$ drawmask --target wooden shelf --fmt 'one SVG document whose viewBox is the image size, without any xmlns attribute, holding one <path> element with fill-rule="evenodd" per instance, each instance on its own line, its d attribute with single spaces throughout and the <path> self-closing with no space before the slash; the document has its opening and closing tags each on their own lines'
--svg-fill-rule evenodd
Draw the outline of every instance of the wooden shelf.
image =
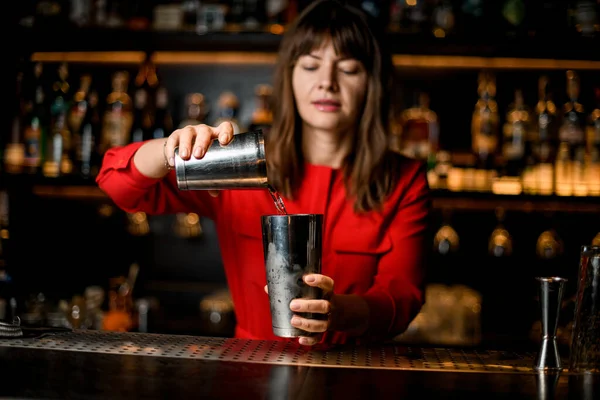
<svg viewBox="0 0 600 400">
<path fill-rule="evenodd" d="M 240 32 L 212 32 L 201 35 L 192 32 L 134 31 L 115 29 L 88 29 L 45 30 L 41 29 L 19 29 L 19 35 L 25 43 L 19 48 L 25 57 L 38 61 L 54 62 L 63 61 L 87 63 L 139 63 L 149 56 L 158 64 L 175 64 L 192 65 L 215 64 L 255 64 L 272 65 L 276 60 L 276 54 L 280 45 L 281 35 L 262 31 Z M 492 69 L 539 69 L 544 70 L 559 69 L 600 70 L 600 52 L 592 50 L 600 47 L 600 37 L 590 39 L 584 38 L 569 41 L 569 46 L 558 46 L 556 40 L 548 38 L 524 38 L 488 37 L 484 35 L 438 39 L 428 36 L 399 34 L 390 32 L 388 36 L 390 47 L 394 56 L 394 64 L 401 68 Z"/>
<path fill-rule="evenodd" d="M 442 56 L 397 54 L 393 56 L 393 64 L 399 68 L 464 69 L 488 69 L 505 70 L 526 69 L 549 70 L 600 70 L 600 61 L 517 58 L 458 56 Z M 268 52 L 225 52 L 205 52 L 201 51 L 193 52 L 158 51 L 151 54 L 151 60 L 157 65 L 274 65 L 277 58 L 276 53 Z M 108 64 L 139 64 L 147 58 L 146 53 L 130 51 L 116 52 L 36 52 L 31 55 L 31 61 L 52 62 L 63 62 Z"/>
<path fill-rule="evenodd" d="M 497 195 L 492 193 L 474 192 L 454 192 L 446 190 L 433 190 L 433 208 L 439 210 L 448 209 L 461 211 L 493 211 L 498 208 L 502 208 L 508 211 L 533 212 L 555 212 L 600 214 L 600 197 L 571 197 L 524 195 Z M 108 199 L 105 193 L 95 186 L 59 185 L 42 184 L 33 186 L 32 192 L 36 195 L 42 197 L 81 200 L 97 200 Z"/>
<path fill-rule="evenodd" d="M 32 54 L 30 60 L 36 62 L 64 62 L 83 63 L 106 64 L 139 64 L 146 60 L 147 56 L 146 52 L 132 51 L 105 51 L 103 52 L 37 52 Z"/>
</svg>

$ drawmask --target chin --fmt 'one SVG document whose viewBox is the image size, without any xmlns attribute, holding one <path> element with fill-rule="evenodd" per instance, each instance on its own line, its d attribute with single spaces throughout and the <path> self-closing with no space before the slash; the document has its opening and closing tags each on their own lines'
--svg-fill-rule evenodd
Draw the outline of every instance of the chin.
<svg viewBox="0 0 600 400">
<path fill-rule="evenodd" d="M 342 123 L 339 118 L 335 117 L 334 118 L 326 116 L 310 116 L 304 119 L 310 127 L 317 130 L 325 131 L 329 131 L 336 132 L 344 129 L 345 124 Z"/>
</svg>

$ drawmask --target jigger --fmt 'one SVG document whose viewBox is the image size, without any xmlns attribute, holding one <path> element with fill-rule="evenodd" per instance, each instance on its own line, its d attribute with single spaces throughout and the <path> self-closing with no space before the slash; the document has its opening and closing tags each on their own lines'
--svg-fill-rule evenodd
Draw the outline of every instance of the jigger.
<svg viewBox="0 0 600 400">
<path fill-rule="evenodd" d="M 535 360 L 534 369 L 538 371 L 558 371 L 562 370 L 562 363 L 558 348 L 557 337 L 556 335 L 564 288 L 567 279 L 559 277 L 538 277 L 539 285 L 539 300 L 541 311 L 542 340 L 540 349 Z"/>
</svg>

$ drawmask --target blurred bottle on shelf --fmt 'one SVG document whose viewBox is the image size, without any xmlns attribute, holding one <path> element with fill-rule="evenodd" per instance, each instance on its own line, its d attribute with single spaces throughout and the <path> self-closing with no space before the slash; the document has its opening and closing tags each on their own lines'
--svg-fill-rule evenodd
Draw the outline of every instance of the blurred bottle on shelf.
<svg viewBox="0 0 600 400">
<path fill-rule="evenodd" d="M 498 123 L 499 125 L 498 106 L 495 100 L 496 90 L 495 76 L 491 73 L 487 71 L 483 71 L 479 74 L 478 83 L 478 90 L 479 98 L 474 108 L 471 127 L 472 131 L 472 148 L 476 158 L 476 173 L 474 187 L 479 190 L 490 190 L 492 181 L 496 175 L 496 158 L 499 145 Z"/>
<path fill-rule="evenodd" d="M 505 123 L 503 127 L 503 140 L 502 153 L 505 164 L 505 175 L 512 177 L 519 177 L 522 175 L 524 168 L 526 138 L 529 134 L 531 113 L 525 103 L 521 89 L 516 89 L 514 97 L 514 102 L 509 105 L 509 109 L 507 113 Z"/>
<path fill-rule="evenodd" d="M 558 149 L 558 133 L 559 117 L 556 105 L 552 99 L 550 88 L 549 78 L 545 75 L 539 77 L 538 88 L 538 100 L 535 111 L 535 123 L 533 145 L 533 151 L 535 162 L 535 168 L 533 172 L 533 193 L 538 194 L 549 195 L 555 192 L 555 178 L 554 165 L 556 160 Z"/>
<path fill-rule="evenodd" d="M 600 87 L 596 87 L 594 91 L 595 103 L 595 107 L 591 112 L 589 116 L 589 123 L 587 127 L 587 147 L 588 159 L 586 168 L 587 170 L 587 174 L 588 194 L 594 196 L 600 196 Z"/>
<path fill-rule="evenodd" d="M 504 223 L 506 212 L 503 208 L 499 207 L 495 210 L 497 221 L 497 225 L 490 236 L 488 246 L 489 254 L 494 257 L 507 257 L 512 255 L 513 249 L 513 243 L 512 236 L 504 226 Z"/>
<path fill-rule="evenodd" d="M 100 146 L 100 151 L 102 155 L 109 149 L 113 147 L 127 145 L 130 141 L 131 128 L 133 119 L 132 110 L 132 100 L 127 91 L 129 82 L 129 73 L 125 71 L 116 71 L 112 77 L 112 90 L 108 95 L 106 101 L 106 107 L 103 119 L 102 129 L 103 128 Z"/>
<path fill-rule="evenodd" d="M 191 93 L 186 96 L 185 105 L 185 118 L 180 122 L 179 127 L 180 128 L 191 125 L 196 125 L 200 124 L 205 123 L 207 117 L 209 113 L 208 105 L 204 95 L 201 93 Z"/>
<path fill-rule="evenodd" d="M 273 122 L 272 105 L 272 95 L 273 89 L 271 85 L 267 84 L 261 84 L 256 86 L 255 91 L 255 99 L 256 103 L 255 108 L 252 114 L 251 121 L 247 130 L 252 131 L 262 129 L 264 135 L 268 135 Z"/>
<path fill-rule="evenodd" d="M 238 119 L 239 109 L 239 101 L 237 96 L 233 92 L 229 91 L 225 91 L 219 96 L 218 103 L 218 117 L 215 122 L 215 126 L 217 126 L 221 123 L 225 121 L 229 121 L 233 126 L 234 134 L 240 134 L 240 127 Z"/>
<path fill-rule="evenodd" d="M 584 107 L 579 101 L 580 87 L 579 75 L 574 71 L 570 70 L 566 72 L 567 97 L 569 98 L 563 107 L 563 120 L 559 130 L 559 149 L 555 165 L 556 193 L 563 196 L 577 195 L 586 196 L 587 192 L 585 164 L 586 158 L 585 132 L 586 118 Z"/>
<path fill-rule="evenodd" d="M 429 108 L 430 99 L 428 94 L 422 91 L 416 91 L 413 106 L 401 112 L 399 124 L 401 131 L 401 139 L 400 152 L 408 157 L 426 161 L 429 170 L 435 167 L 436 157 L 439 147 L 439 123 L 437 114 Z"/>
</svg>

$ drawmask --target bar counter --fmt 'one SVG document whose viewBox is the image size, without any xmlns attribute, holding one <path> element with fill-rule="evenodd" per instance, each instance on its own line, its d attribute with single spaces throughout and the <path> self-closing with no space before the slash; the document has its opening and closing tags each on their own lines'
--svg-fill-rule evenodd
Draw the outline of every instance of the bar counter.
<svg viewBox="0 0 600 400">
<path fill-rule="evenodd" d="M 0 338 L 0 397 L 23 399 L 179 399 L 391 399 L 459 398 L 464 399 L 503 398 L 520 399 L 598 399 L 600 391 L 600 374 L 573 374 L 565 370 L 559 374 L 540 374 L 532 369 L 535 353 L 494 350 L 424 347 L 412 347 L 395 343 L 366 346 L 349 346 L 326 350 L 312 349 L 286 342 L 139 333 L 123 333 L 86 330 L 50 333 L 35 337 Z"/>
</svg>

